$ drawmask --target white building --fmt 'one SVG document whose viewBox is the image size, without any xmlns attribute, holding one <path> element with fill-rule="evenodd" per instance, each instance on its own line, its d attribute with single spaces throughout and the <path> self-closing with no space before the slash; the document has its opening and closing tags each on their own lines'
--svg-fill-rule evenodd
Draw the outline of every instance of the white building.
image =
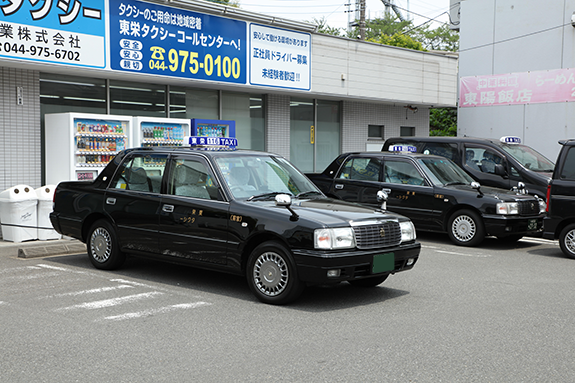
<svg viewBox="0 0 575 383">
<path fill-rule="evenodd" d="M 320 171 L 342 151 L 378 149 L 386 137 L 402 135 L 428 135 L 430 107 L 455 107 L 457 95 L 457 58 L 317 34 L 313 25 L 270 17 L 199 0 L 148 1 L 128 0 L 93 0 L 89 2 L 3 2 L 0 23 L 0 99 L 3 105 L 0 122 L 0 190 L 20 183 L 40 187 L 46 180 L 46 157 L 46 140 L 45 114 L 68 112 L 189 119 L 234 120 L 240 148 L 271 151 L 287 157 L 303 171 Z"/>
<path fill-rule="evenodd" d="M 573 19 L 575 0 L 551 0 L 543 2 L 534 0 L 459 0 L 452 2 L 452 20 L 457 21 L 457 11 L 459 10 L 460 47 L 459 58 L 460 94 L 458 113 L 458 135 L 496 138 L 506 135 L 520 136 L 524 144 L 534 147 L 554 162 L 559 150 L 558 140 L 575 137 L 575 49 L 575 25 Z"/>
</svg>

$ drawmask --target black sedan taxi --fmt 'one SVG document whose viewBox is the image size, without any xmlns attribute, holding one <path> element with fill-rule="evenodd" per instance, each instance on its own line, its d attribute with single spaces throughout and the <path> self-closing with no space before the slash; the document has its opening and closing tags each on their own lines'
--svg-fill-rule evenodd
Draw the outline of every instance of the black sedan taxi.
<svg viewBox="0 0 575 383">
<path fill-rule="evenodd" d="M 308 174 L 308 176 L 327 196 L 374 206 L 380 204 L 376 196 L 377 192 L 383 190 L 388 194 L 387 209 L 406 216 L 412 220 L 418 230 L 426 231 L 447 232 L 452 242 L 457 245 L 470 246 L 479 245 L 488 234 L 507 241 L 518 241 L 523 235 L 541 233 L 545 207 L 545 202 L 537 197 L 524 194 L 521 190 L 513 191 L 489 187 L 482 187 L 453 162 L 440 156 L 410 153 L 410 147 L 398 152 L 382 152 L 348 153 L 340 155 L 320 174 Z"/>
<path fill-rule="evenodd" d="M 86 242 L 90 262 L 99 269 L 115 269 L 123 263 L 127 254 L 138 255 L 246 276 L 250 288 L 259 300 L 273 304 L 287 303 L 297 298 L 306 285 L 335 283 L 345 281 L 358 286 L 369 287 L 379 285 L 391 274 L 411 269 L 417 261 L 421 248 L 416 239 L 414 226 L 408 218 L 382 210 L 328 198 L 306 177 L 282 157 L 270 153 L 235 150 L 201 150 L 181 148 L 131 148 L 118 154 L 93 182 L 71 181 L 60 183 L 55 192 L 51 221 L 57 232 Z"/>
</svg>

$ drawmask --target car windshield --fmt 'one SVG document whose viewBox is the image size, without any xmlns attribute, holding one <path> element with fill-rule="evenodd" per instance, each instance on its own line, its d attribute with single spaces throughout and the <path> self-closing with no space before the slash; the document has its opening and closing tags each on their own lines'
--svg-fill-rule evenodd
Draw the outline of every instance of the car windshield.
<svg viewBox="0 0 575 383">
<path fill-rule="evenodd" d="M 554 163 L 532 148 L 524 145 L 501 145 L 502 149 L 511 156 L 523 166 L 528 169 L 537 172 L 552 172 L 554 168 Z"/>
<path fill-rule="evenodd" d="M 323 195 L 315 185 L 304 175 L 286 160 L 282 158 L 264 154 L 253 154 L 239 155 L 221 155 L 216 158 L 217 165 L 228 187 L 236 199 L 247 199 L 251 200 L 271 198 L 280 193 L 309 198 Z"/>
<path fill-rule="evenodd" d="M 434 185 L 446 185 L 469 184 L 474 181 L 472 178 L 453 162 L 447 159 L 446 158 L 431 158 L 419 159 L 418 161 L 423 168 L 425 172 L 429 177 Z"/>
</svg>

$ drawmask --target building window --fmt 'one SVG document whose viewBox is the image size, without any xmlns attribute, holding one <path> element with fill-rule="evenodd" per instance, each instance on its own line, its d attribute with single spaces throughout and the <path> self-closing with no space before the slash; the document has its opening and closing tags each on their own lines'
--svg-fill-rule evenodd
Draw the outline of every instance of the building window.
<svg viewBox="0 0 575 383">
<path fill-rule="evenodd" d="M 403 137 L 415 136 L 415 127 L 401 126 L 400 129 L 400 136 Z"/>
<path fill-rule="evenodd" d="M 384 125 L 368 125 L 368 139 L 383 140 L 384 138 Z"/>
<path fill-rule="evenodd" d="M 220 119 L 219 112 L 219 92 L 216 90 L 201 89 L 170 86 L 170 118 L 180 118 L 189 119 L 193 118 L 206 119 Z"/>
<path fill-rule="evenodd" d="M 78 77 L 73 76 L 42 73 L 40 76 L 40 100 L 42 112 L 42 122 L 45 114 L 50 113 L 78 112 L 102 114 L 106 114 L 106 81 L 101 79 Z"/>
<path fill-rule="evenodd" d="M 236 137 L 238 141 L 238 147 L 244 149 L 260 150 L 261 151 L 265 150 L 265 123 L 264 118 L 263 95 L 257 95 L 242 93 L 222 92 L 222 120 L 234 120 L 236 123 Z"/>
<path fill-rule="evenodd" d="M 161 117 L 166 117 L 166 87 L 162 85 L 148 84 L 129 82 L 124 81 L 110 80 L 110 114 L 117 115 L 142 116 Z"/>
</svg>

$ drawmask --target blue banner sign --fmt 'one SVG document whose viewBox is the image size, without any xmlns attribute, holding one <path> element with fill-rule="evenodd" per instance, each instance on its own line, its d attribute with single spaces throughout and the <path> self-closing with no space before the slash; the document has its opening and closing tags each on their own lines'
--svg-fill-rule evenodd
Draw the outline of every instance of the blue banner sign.
<svg viewBox="0 0 575 383">
<path fill-rule="evenodd" d="M 111 68 L 117 70 L 158 75 L 235 83 L 246 83 L 247 59 L 246 22 L 240 21 L 134 0 L 110 0 L 110 34 Z"/>
<path fill-rule="evenodd" d="M 105 0 L 80 1 L 76 0 L 46 0 L 42 1 L 34 0 L 0 0 L 0 56 L 18 59 L 88 67 L 104 68 L 106 63 L 106 39 Z"/>
</svg>

